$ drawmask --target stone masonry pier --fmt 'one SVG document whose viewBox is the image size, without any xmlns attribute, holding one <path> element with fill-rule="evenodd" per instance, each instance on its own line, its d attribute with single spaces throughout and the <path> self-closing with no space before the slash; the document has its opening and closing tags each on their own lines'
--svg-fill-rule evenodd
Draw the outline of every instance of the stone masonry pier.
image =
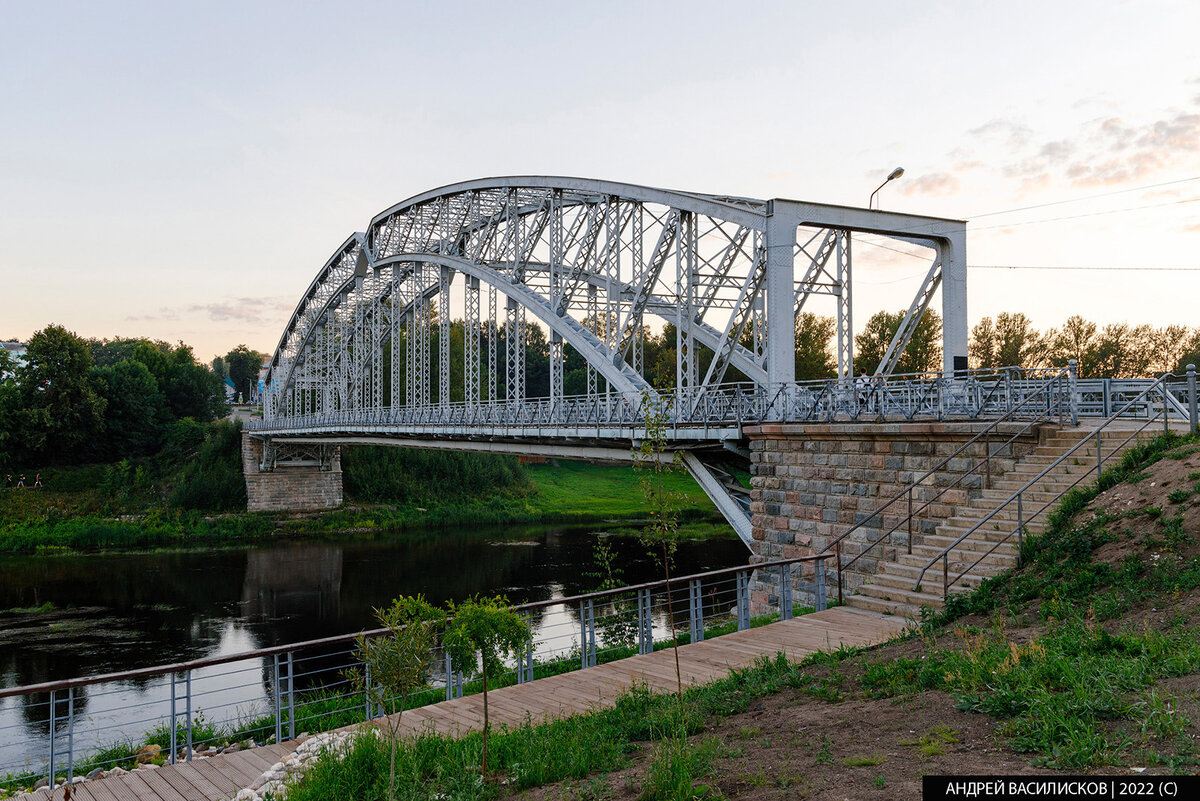
<svg viewBox="0 0 1200 801">
<path fill-rule="evenodd" d="M 947 422 L 798 424 L 765 424 L 744 429 L 751 448 L 752 563 L 819 553 L 834 539 L 861 521 L 986 428 L 989 422 Z M 947 463 L 944 469 L 927 477 L 913 492 L 913 511 L 947 487 L 951 486 L 912 522 L 914 542 L 933 531 L 961 505 L 984 488 L 988 474 L 981 466 L 974 474 L 961 478 L 990 452 L 988 464 L 992 478 L 1003 474 L 1044 439 L 1050 427 L 1041 425 L 1023 433 L 1024 423 L 1002 424 Z M 861 584 L 864 574 L 873 573 L 879 560 L 890 558 L 908 543 L 907 501 L 900 501 L 843 541 L 842 555 L 849 559 L 896 527 L 889 541 L 862 558 L 843 578 L 847 591 Z M 756 575 L 752 588 L 752 605 L 759 608 L 775 601 L 779 578 Z M 812 600 L 812 576 L 793 577 L 795 599 L 803 604 Z M 831 589 L 837 576 L 829 573 Z"/>
<path fill-rule="evenodd" d="M 262 470 L 264 442 L 244 432 L 242 436 L 241 456 L 247 491 L 247 508 L 249 512 L 266 511 L 311 511 L 334 508 L 342 504 L 343 496 L 342 473 L 340 459 L 340 448 L 334 447 L 327 464 L 303 462 L 277 464 L 269 470 Z"/>
</svg>

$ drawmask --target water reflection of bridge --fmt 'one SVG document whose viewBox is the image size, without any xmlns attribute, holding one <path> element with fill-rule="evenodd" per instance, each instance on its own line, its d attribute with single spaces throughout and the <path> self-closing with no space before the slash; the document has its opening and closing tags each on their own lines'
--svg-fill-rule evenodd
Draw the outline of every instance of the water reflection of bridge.
<svg viewBox="0 0 1200 801">
<path fill-rule="evenodd" d="M 343 569 L 343 552 L 340 547 L 316 544 L 297 544 L 285 549 L 253 550 L 248 552 L 242 594 L 242 615 L 249 620 L 266 620 L 294 616 L 320 620 L 340 616 Z"/>
</svg>

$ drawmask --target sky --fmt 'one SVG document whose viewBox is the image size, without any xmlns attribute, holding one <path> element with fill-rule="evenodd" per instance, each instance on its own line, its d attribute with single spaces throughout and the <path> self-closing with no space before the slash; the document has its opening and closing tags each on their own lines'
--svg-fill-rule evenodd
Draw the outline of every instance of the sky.
<svg viewBox="0 0 1200 801">
<path fill-rule="evenodd" d="M 52 322 L 93 337 L 140 336 L 189 343 L 204 361 L 241 343 L 270 353 L 300 295 L 332 252 L 380 210 L 433 187 L 485 176 L 528 174 L 583 176 L 702 192 L 862 206 L 894 166 L 906 173 L 878 194 L 883 209 L 968 219 L 968 304 L 971 323 L 1006 310 L 1024 312 L 1042 329 L 1079 314 L 1101 323 L 1200 323 L 1200 58 L 1195 57 L 1200 5 L 1194 2 L 770 2 L 389 2 L 0 2 L 0 338 L 24 338 Z M 855 321 L 907 306 L 928 261 L 865 244 L 855 249 Z"/>
</svg>

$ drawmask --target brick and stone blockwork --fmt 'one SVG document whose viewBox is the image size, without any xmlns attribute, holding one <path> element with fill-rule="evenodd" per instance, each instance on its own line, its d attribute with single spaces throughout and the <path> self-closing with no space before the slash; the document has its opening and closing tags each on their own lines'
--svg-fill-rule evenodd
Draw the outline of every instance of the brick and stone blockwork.
<svg viewBox="0 0 1200 801">
<path fill-rule="evenodd" d="M 894 557 L 896 547 L 905 548 L 908 540 L 907 498 L 870 520 L 872 513 L 985 429 L 987 423 L 959 422 L 925 422 L 913 423 L 766 424 L 744 429 L 751 446 L 752 563 L 815 554 L 857 523 L 869 521 L 843 542 L 842 553 L 847 560 L 881 537 L 890 534 L 889 541 L 878 546 L 842 576 L 846 592 L 861 583 L 863 574 L 874 573 L 878 560 Z M 929 500 L 935 501 L 913 520 L 913 542 L 934 531 L 939 522 L 952 516 L 954 508 L 982 489 L 989 475 L 1000 476 L 1037 445 L 1046 432 L 1014 423 L 1001 425 L 949 461 L 942 470 L 929 476 L 913 491 L 914 510 Z M 779 577 L 756 574 L 751 586 L 753 607 L 760 608 L 775 604 Z M 794 597 L 798 603 L 810 603 L 813 596 L 812 568 L 806 568 L 804 576 L 793 575 Z M 829 596 L 833 597 L 836 576 L 833 561 L 828 561 Z M 964 477 L 990 451 L 986 466 Z"/>
<path fill-rule="evenodd" d="M 242 433 L 242 465 L 246 483 L 248 511 L 310 511 L 334 508 L 342 504 L 343 490 L 340 449 L 335 447 L 327 466 L 313 464 L 278 466 L 268 471 L 261 470 L 263 455 L 263 441 Z"/>
</svg>

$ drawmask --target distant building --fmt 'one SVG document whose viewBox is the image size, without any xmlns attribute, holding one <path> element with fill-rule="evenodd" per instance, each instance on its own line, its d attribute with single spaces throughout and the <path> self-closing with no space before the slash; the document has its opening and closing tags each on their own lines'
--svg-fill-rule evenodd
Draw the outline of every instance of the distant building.
<svg viewBox="0 0 1200 801">
<path fill-rule="evenodd" d="M 226 398 L 226 402 L 231 404 L 236 401 L 236 387 L 233 381 L 228 377 L 223 378 L 223 384 Z"/>
<path fill-rule="evenodd" d="M 21 366 L 26 360 L 26 352 L 27 354 L 26 344 L 18 341 L 6 341 L 0 343 L 6 352 L 7 351 L 15 366 Z"/>
</svg>

